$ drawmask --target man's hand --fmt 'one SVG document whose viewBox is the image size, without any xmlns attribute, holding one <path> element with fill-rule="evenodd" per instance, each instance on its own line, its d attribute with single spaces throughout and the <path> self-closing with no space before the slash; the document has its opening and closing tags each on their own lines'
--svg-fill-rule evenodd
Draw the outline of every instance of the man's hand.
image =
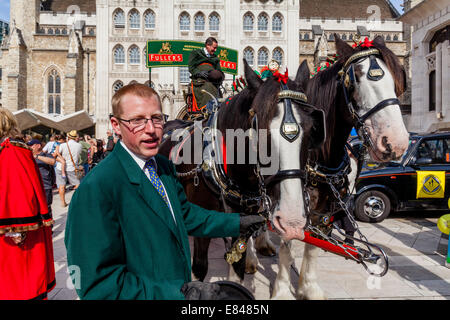
<svg viewBox="0 0 450 320">
<path fill-rule="evenodd" d="M 195 281 L 189 282 L 184 284 L 180 290 L 185 296 L 186 300 L 217 300 L 220 291 L 220 287 L 218 284 L 199 282 L 201 281 Z"/>
<path fill-rule="evenodd" d="M 200 71 L 202 72 L 198 72 L 196 75 L 196 77 L 202 78 L 206 80 L 208 80 L 209 74 L 207 71 Z"/>
<path fill-rule="evenodd" d="M 241 235 L 244 235 L 250 232 L 252 234 L 258 230 L 259 230 L 259 228 L 263 226 L 265 222 L 265 220 L 262 216 L 258 215 L 242 215 L 241 213 L 240 220 L 240 231 Z"/>
<path fill-rule="evenodd" d="M 18 233 L 10 232 L 5 234 L 6 237 L 11 237 L 11 238 L 16 245 L 22 245 L 26 239 L 27 233 L 25 232 Z"/>
</svg>

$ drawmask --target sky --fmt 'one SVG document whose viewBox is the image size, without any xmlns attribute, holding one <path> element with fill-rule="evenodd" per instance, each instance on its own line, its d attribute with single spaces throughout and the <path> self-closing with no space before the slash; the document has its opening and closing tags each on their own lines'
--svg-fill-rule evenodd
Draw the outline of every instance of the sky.
<svg viewBox="0 0 450 320">
<path fill-rule="evenodd" d="M 9 21 L 9 13 L 10 9 L 9 8 L 10 0 L 0 0 L 0 19 L 7 21 Z M 401 3 L 403 3 L 403 0 L 390 0 L 392 4 L 396 7 L 399 12 L 401 13 L 404 11 L 403 10 L 400 6 Z M 338 1 L 340 0 L 335 0 Z"/>
</svg>

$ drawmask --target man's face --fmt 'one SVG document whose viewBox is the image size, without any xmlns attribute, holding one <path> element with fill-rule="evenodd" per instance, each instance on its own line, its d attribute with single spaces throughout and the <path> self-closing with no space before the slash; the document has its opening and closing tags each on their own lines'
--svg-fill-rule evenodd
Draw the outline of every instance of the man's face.
<svg viewBox="0 0 450 320">
<path fill-rule="evenodd" d="M 144 127 L 134 127 L 131 123 L 120 120 L 112 116 L 111 123 L 116 134 L 121 136 L 121 139 L 128 149 L 142 159 L 147 160 L 157 154 L 163 133 L 163 124 L 155 125 L 150 121 L 147 122 Z M 162 115 L 161 107 L 155 95 L 150 98 L 143 98 L 135 95 L 127 94 L 121 100 L 121 112 L 120 119 L 129 120 L 140 118 L 145 118 L 149 119 L 153 116 Z"/>
<path fill-rule="evenodd" d="M 34 144 L 31 146 L 30 146 L 32 150 L 33 154 L 37 154 L 41 152 L 42 148 L 41 144 L 36 144 L 38 143 Z"/>
<path fill-rule="evenodd" d="M 218 43 L 216 42 L 214 42 L 210 45 L 206 44 L 206 49 L 210 55 L 212 55 L 216 52 L 218 45 Z"/>
</svg>

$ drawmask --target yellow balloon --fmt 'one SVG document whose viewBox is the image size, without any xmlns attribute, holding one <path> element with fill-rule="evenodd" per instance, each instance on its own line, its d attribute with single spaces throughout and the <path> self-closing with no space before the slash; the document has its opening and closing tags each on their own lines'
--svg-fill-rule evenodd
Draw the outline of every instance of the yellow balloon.
<svg viewBox="0 0 450 320">
<path fill-rule="evenodd" d="M 450 231 L 450 213 L 439 218 L 437 224 L 439 230 L 443 233 L 447 235 L 449 235 Z"/>
</svg>

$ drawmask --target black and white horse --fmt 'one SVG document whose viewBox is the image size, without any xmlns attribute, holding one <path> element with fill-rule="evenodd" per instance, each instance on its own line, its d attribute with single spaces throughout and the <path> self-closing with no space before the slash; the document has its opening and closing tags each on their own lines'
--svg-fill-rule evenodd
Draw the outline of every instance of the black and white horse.
<svg viewBox="0 0 450 320">
<path fill-rule="evenodd" d="M 371 42 L 366 41 L 366 45 L 352 48 L 335 34 L 337 52 L 339 59 L 333 66 L 316 74 L 311 80 L 309 69 L 304 62 L 300 68 L 300 83 L 305 88 L 309 103 L 324 111 L 326 115 L 327 135 L 325 142 L 319 150 L 310 152 L 308 157 L 309 181 L 305 181 L 310 195 L 310 208 L 309 219 L 313 225 L 326 218 L 330 221 L 333 206 L 348 189 L 348 173 L 347 169 L 350 164 L 345 146 L 352 127 L 357 129 L 374 161 L 383 162 L 399 158 L 407 148 L 409 136 L 402 119 L 398 98 L 406 88 L 406 75 L 395 54 L 386 47 L 382 37 L 377 37 Z M 326 297 L 317 282 L 317 257 L 319 249 L 307 243 L 305 247 L 296 297 L 306 299 L 322 299 Z M 280 269 L 274 286 L 273 299 L 289 299 L 294 297 L 289 288 L 289 268 L 293 261 L 288 242 L 283 242 L 279 250 L 280 260 Z M 319 177 L 346 177 L 335 186 L 330 185 L 332 179 L 325 181 Z M 356 179 L 356 175 L 352 174 L 351 179 Z"/>
</svg>

